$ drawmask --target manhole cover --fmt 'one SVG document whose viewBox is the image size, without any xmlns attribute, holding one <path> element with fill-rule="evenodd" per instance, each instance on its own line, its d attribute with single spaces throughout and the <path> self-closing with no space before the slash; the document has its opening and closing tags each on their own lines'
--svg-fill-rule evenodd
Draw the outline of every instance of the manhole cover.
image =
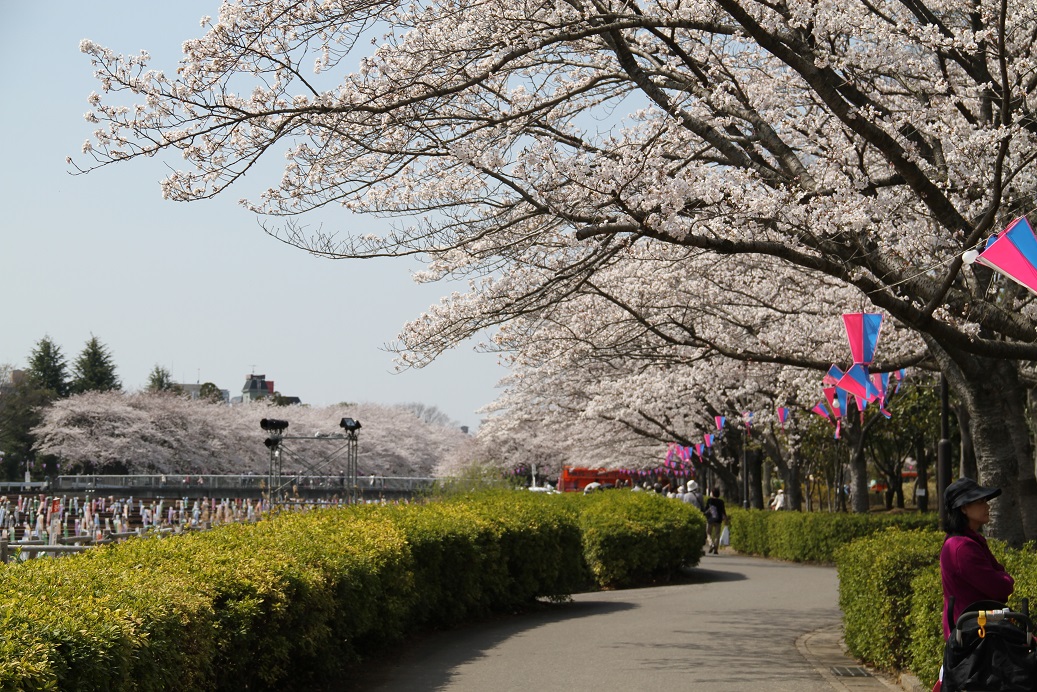
<svg viewBox="0 0 1037 692">
<path fill-rule="evenodd" d="M 841 666 L 837 667 L 832 667 L 831 669 L 834 675 L 840 677 L 870 677 L 871 675 L 867 670 L 861 667 L 852 667 Z"/>
</svg>

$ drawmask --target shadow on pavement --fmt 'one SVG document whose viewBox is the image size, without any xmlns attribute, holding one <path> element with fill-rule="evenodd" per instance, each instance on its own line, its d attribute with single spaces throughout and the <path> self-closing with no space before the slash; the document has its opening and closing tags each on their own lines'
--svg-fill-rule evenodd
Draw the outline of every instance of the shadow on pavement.
<svg viewBox="0 0 1037 692">
<path fill-rule="evenodd" d="M 516 637 L 535 636 L 536 630 L 558 622 L 620 613 L 641 607 L 632 593 L 630 599 L 623 599 L 624 590 L 583 593 L 574 601 L 560 604 L 542 603 L 529 611 L 513 615 L 503 615 L 486 620 L 464 624 L 452 629 L 422 633 L 392 649 L 372 656 L 348 673 L 347 677 L 336 684 L 323 687 L 324 692 L 393 692 L 446 689 L 459 667 L 484 659 L 502 642 Z M 738 569 L 714 569 L 706 565 L 683 569 L 681 576 L 666 584 L 648 588 L 745 581 L 748 577 Z"/>
<path fill-rule="evenodd" d="M 744 573 L 728 569 L 713 569 L 709 567 L 703 567 L 700 563 L 700 566 L 692 568 L 684 568 L 682 571 L 683 577 L 679 582 L 686 584 L 699 584 L 719 582 L 729 582 L 742 581 L 748 578 Z"/>
<path fill-rule="evenodd" d="M 402 644 L 395 650 L 386 651 L 370 658 L 349 673 L 340 683 L 323 687 L 324 692 L 354 692 L 374 690 L 394 691 L 401 690 L 435 690 L 449 683 L 453 670 L 464 664 L 483 658 L 489 650 L 511 637 L 528 634 L 541 627 L 565 620 L 611 614 L 638 608 L 636 604 L 613 600 L 585 600 L 558 604 L 544 603 L 531 611 L 514 615 L 504 615 L 488 620 L 461 625 L 453 629 L 425 632 Z M 402 669 L 420 671 L 420 682 L 412 676 L 402 676 L 397 673 Z"/>
</svg>

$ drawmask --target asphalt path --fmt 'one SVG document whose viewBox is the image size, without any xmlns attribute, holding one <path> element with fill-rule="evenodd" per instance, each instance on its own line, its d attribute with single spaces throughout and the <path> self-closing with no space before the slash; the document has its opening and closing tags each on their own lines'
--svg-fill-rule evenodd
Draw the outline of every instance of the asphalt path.
<svg viewBox="0 0 1037 692">
<path fill-rule="evenodd" d="M 719 691 L 816 692 L 853 689 L 888 689 L 891 684 L 871 677 L 848 679 L 838 677 L 836 666 L 858 666 L 838 649 L 841 614 L 838 607 L 837 576 L 833 567 L 794 564 L 726 553 L 707 557 L 680 584 L 575 595 L 570 602 L 435 633 L 409 643 L 389 657 L 369 664 L 333 692 L 412 692 L 420 690 L 467 692 L 521 690 L 582 692 L 704 690 Z"/>
</svg>

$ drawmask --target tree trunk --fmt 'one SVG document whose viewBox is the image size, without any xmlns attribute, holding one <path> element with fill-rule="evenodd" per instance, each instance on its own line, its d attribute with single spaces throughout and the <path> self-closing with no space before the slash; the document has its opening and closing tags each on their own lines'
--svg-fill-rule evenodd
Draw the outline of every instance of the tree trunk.
<svg viewBox="0 0 1037 692">
<path fill-rule="evenodd" d="M 851 507 L 851 511 L 855 513 L 868 513 L 870 506 L 867 461 L 864 451 L 864 444 L 867 431 L 858 419 L 857 413 L 850 415 L 844 415 L 842 421 L 842 437 L 850 448 L 848 469 L 849 473 L 849 488 Z"/>
<path fill-rule="evenodd" d="M 850 490 L 853 513 L 867 513 L 870 508 L 867 465 L 862 443 L 853 449 L 849 467 L 850 475 Z"/>
<path fill-rule="evenodd" d="M 1001 488 L 1003 494 L 991 504 L 991 520 L 985 533 L 1016 547 L 1037 536 L 1037 480 L 1034 476 L 1031 446 L 1025 412 L 1025 391 L 1019 380 L 1016 363 L 983 358 L 957 352 L 948 352 L 926 337 L 931 352 L 937 359 L 950 385 L 967 409 L 970 416 L 970 429 L 976 456 L 979 484 Z"/>
<path fill-rule="evenodd" d="M 958 424 L 961 442 L 960 447 L 959 474 L 964 477 L 977 478 L 978 472 L 976 456 L 970 428 L 971 417 L 966 407 L 959 403 L 954 409 Z"/>
<path fill-rule="evenodd" d="M 750 506 L 757 509 L 763 509 L 765 504 L 765 498 L 762 481 L 763 454 L 758 450 L 750 450 L 747 457 L 747 465 L 749 473 Z"/>
<path fill-rule="evenodd" d="M 796 511 L 800 511 L 803 506 L 803 496 L 801 486 L 801 481 L 800 466 L 797 459 L 794 457 L 789 464 L 787 469 L 788 473 L 785 479 L 785 487 L 787 508 Z"/>
</svg>

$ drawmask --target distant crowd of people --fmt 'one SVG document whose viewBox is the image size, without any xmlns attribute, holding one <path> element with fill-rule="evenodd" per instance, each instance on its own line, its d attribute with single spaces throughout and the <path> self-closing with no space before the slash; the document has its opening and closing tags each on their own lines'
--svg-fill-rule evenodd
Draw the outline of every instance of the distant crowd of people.
<svg viewBox="0 0 1037 692">
<path fill-rule="evenodd" d="M 641 483 L 620 481 L 616 487 L 621 488 L 629 487 L 632 492 L 655 492 L 694 506 L 705 515 L 707 526 L 707 554 L 719 554 L 719 548 L 729 544 L 729 522 L 725 504 L 721 498 L 719 488 L 714 487 L 705 499 L 696 480 L 689 480 L 673 488 L 668 482 L 657 481 L 653 484 L 646 481 Z M 607 487 L 595 481 L 584 487 L 584 494 L 604 489 Z"/>
<path fill-rule="evenodd" d="M 257 521 L 272 508 L 267 499 L 236 498 L 166 499 L 142 499 L 136 498 L 27 495 L 0 496 L 0 539 L 12 542 L 41 541 L 54 545 L 60 538 L 89 537 L 99 541 L 114 535 L 165 529 L 204 529 L 226 524 Z M 277 505 L 303 510 L 347 504 L 346 499 L 335 498 L 328 500 L 291 500 Z"/>
</svg>

